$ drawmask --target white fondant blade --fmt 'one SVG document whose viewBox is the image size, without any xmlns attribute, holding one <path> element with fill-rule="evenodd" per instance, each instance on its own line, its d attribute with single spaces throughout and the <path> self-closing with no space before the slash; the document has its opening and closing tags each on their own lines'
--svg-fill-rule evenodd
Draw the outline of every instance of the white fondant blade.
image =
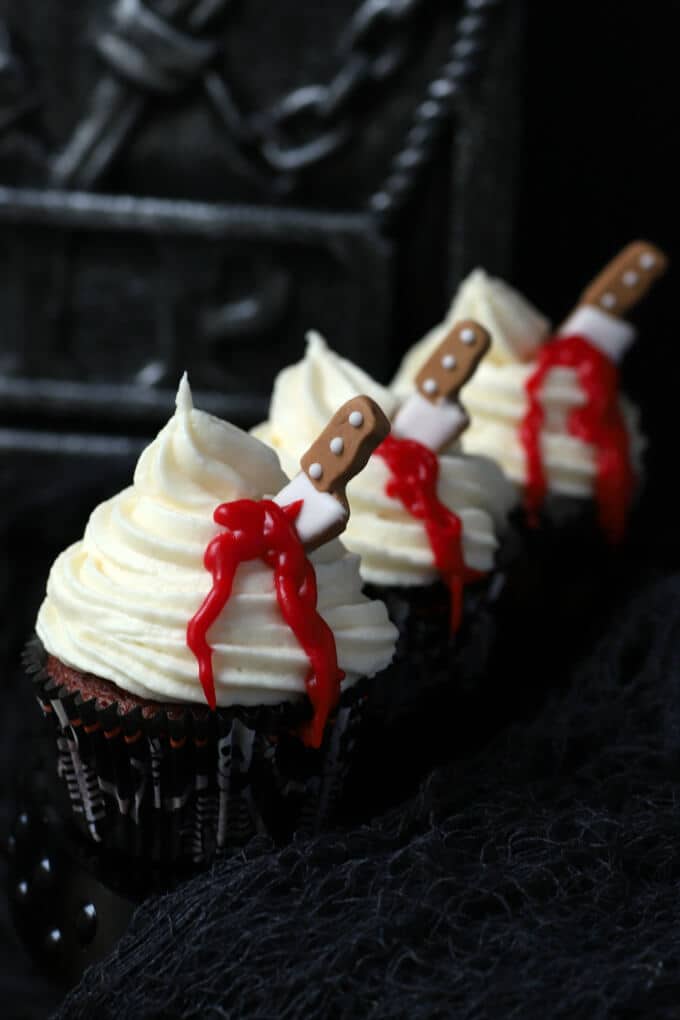
<svg viewBox="0 0 680 1020">
<path fill-rule="evenodd" d="M 560 328 L 559 335 L 583 335 L 604 354 L 616 363 L 620 362 L 625 353 L 635 340 L 636 332 L 633 326 L 626 321 L 613 316 L 592 305 L 581 305 L 575 309 Z"/>
<path fill-rule="evenodd" d="M 460 435 L 469 422 L 468 416 L 459 403 L 448 401 L 436 404 L 429 401 L 416 391 L 403 404 L 392 424 L 392 433 L 398 437 L 416 440 L 435 452 L 441 450 Z"/>
<path fill-rule="evenodd" d="M 279 506 L 285 506 L 302 499 L 303 504 L 295 522 L 299 538 L 306 547 L 312 548 L 343 531 L 349 515 L 344 506 L 331 494 L 318 491 L 305 473 L 301 472 L 292 479 L 273 499 Z"/>
</svg>

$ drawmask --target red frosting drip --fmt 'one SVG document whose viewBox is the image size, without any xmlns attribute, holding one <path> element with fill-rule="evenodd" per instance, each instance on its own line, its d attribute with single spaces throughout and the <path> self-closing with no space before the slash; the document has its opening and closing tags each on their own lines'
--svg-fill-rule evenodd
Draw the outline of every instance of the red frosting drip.
<svg viewBox="0 0 680 1020">
<path fill-rule="evenodd" d="M 259 558 L 273 569 L 277 600 L 284 619 L 294 633 L 310 662 L 310 668 L 306 678 L 306 689 L 314 710 L 312 720 L 303 726 L 300 735 L 306 745 L 317 748 L 321 745 L 328 716 L 337 703 L 344 674 L 338 667 L 334 634 L 317 611 L 317 589 L 314 569 L 306 555 L 293 524 L 303 504 L 299 501 L 283 508 L 271 501 L 238 500 L 218 506 L 213 515 L 214 521 L 230 530 L 216 536 L 207 547 L 204 558 L 205 567 L 213 576 L 213 586 L 187 627 L 187 644 L 198 660 L 200 680 L 208 703 L 214 711 L 216 704 L 212 652 L 206 634 L 229 600 L 236 570 L 240 563 Z"/>
<path fill-rule="evenodd" d="M 435 453 L 419 442 L 389 435 L 374 452 L 386 462 L 392 476 L 386 484 L 386 495 L 400 500 L 410 516 L 423 521 L 436 565 L 451 593 L 451 631 L 456 632 L 461 625 L 464 585 L 482 575 L 465 566 L 462 549 L 462 527 L 460 518 L 437 499 L 439 460 Z"/>
<path fill-rule="evenodd" d="M 634 491 L 635 479 L 630 461 L 628 434 L 619 404 L 619 373 L 616 364 L 581 335 L 556 337 L 542 348 L 536 369 L 527 382 L 528 410 L 521 424 L 519 434 L 526 455 L 527 475 L 525 504 L 530 524 L 536 526 L 540 509 L 546 496 L 547 486 L 541 451 L 541 433 L 544 420 L 544 411 L 540 400 L 542 386 L 548 372 L 555 367 L 569 367 L 576 370 L 580 384 L 587 397 L 586 405 L 571 410 L 568 421 L 568 430 L 574 436 L 595 447 L 597 467 L 596 496 L 601 527 L 611 542 L 620 542 L 624 536 L 627 515 Z"/>
</svg>

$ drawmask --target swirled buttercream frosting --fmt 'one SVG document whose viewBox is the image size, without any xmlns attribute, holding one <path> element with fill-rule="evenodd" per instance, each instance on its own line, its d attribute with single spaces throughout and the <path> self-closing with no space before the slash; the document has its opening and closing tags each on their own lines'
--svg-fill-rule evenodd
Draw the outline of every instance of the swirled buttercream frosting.
<svg viewBox="0 0 680 1020">
<path fill-rule="evenodd" d="M 82 539 L 61 553 L 50 571 L 46 596 L 38 615 L 36 631 L 47 651 L 72 668 L 110 680 L 126 691 L 156 701 L 204 702 L 195 659 L 186 642 L 187 625 L 211 588 L 211 577 L 204 565 L 204 552 L 219 530 L 212 517 L 217 505 L 237 499 L 259 499 L 276 493 L 288 482 L 275 453 L 256 438 L 223 421 L 194 408 L 186 376 L 179 386 L 175 414 L 139 458 L 131 486 L 94 509 Z M 280 612 L 271 569 L 255 559 L 238 567 L 230 600 L 210 630 L 217 705 L 278 703 L 304 695 L 309 661 Z M 336 539 L 310 555 L 318 584 L 318 611 L 334 633 L 339 667 L 346 673 L 345 686 L 381 670 L 391 661 L 397 634 L 382 603 L 362 596 L 358 559 Z"/>
<path fill-rule="evenodd" d="M 462 283 L 445 320 L 408 351 L 391 386 L 392 392 L 402 397 L 413 391 L 417 372 L 454 322 L 460 319 L 474 318 L 491 331 L 492 348 L 463 392 L 462 399 L 472 422 L 461 438 L 461 445 L 466 452 L 490 458 L 500 465 L 508 477 L 520 488 L 527 482 L 526 455 L 518 431 L 528 409 L 527 384 L 535 371 L 538 352 L 549 335 L 549 322 L 516 291 L 478 268 Z M 593 445 L 570 433 L 568 423 L 572 411 L 585 405 L 587 397 L 581 386 L 575 368 L 555 367 L 547 375 L 541 391 L 541 402 L 545 414 L 541 435 L 541 453 L 548 491 L 585 499 L 594 499 L 597 478 L 597 452 Z M 631 460 L 634 469 L 639 472 L 644 443 L 639 430 L 637 410 L 623 397 L 620 402 L 629 435 Z"/>
<path fill-rule="evenodd" d="M 332 412 L 342 402 L 362 392 L 373 398 L 390 418 L 396 412 L 399 399 L 356 366 L 333 352 L 319 334 L 310 332 L 304 359 L 282 370 L 275 382 L 268 419 L 253 432 L 276 450 L 286 471 L 296 472 L 300 458 L 314 440 Z M 350 550 L 361 555 L 361 570 L 366 582 L 388 585 L 424 585 L 435 581 L 439 576 L 422 522 L 413 518 L 398 500 L 385 493 L 390 475 L 384 460 L 374 454 L 365 469 L 348 484 L 347 493 L 351 514 L 343 540 Z M 499 539 L 515 495 L 499 469 L 487 459 L 457 453 L 439 459 L 438 498 L 461 519 L 464 564 L 483 573 L 493 568 Z"/>
</svg>

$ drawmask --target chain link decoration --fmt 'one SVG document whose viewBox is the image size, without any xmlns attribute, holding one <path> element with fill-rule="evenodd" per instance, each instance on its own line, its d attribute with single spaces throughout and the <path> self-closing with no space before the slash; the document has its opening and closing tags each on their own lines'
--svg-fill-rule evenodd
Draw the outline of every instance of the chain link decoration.
<svg viewBox="0 0 680 1020">
<path fill-rule="evenodd" d="M 489 47 L 492 17 L 506 0 L 464 0 L 463 9 L 447 59 L 437 78 L 430 83 L 426 97 L 417 108 L 403 148 L 393 159 L 389 174 L 383 185 L 370 199 L 369 207 L 385 228 L 404 205 L 412 191 L 419 172 L 429 159 L 443 126 L 453 115 L 456 102 L 478 73 L 485 51 Z"/>
<path fill-rule="evenodd" d="M 354 127 L 350 112 L 353 105 L 359 103 L 368 90 L 389 80 L 403 67 L 409 56 L 410 29 L 413 18 L 426 6 L 429 0 L 367 0 L 358 9 L 341 38 L 338 51 L 343 63 L 330 83 L 305 86 L 289 93 L 265 112 L 249 119 L 250 136 L 260 155 L 270 169 L 280 173 L 298 173 L 324 160 L 345 146 L 352 136 Z M 307 124 L 307 140 L 297 143 L 292 139 Z"/>
<path fill-rule="evenodd" d="M 139 0 L 119 0 L 115 9 L 113 25 L 95 43 L 100 56 L 120 78 L 146 92 L 163 96 L 179 94 L 196 80 L 216 57 L 219 44 L 209 38 L 203 39 L 199 33 L 205 26 L 205 5 L 196 3 L 182 26 L 174 24 Z M 210 16 L 222 14 L 229 0 L 222 0 L 220 6 L 212 5 Z"/>
<path fill-rule="evenodd" d="M 365 0 L 353 15 L 338 44 L 340 68 L 329 83 L 305 85 L 290 92 L 263 111 L 247 114 L 240 110 L 223 75 L 214 67 L 220 49 L 213 35 L 234 0 L 116 0 L 111 24 L 96 43 L 99 54 L 112 73 L 97 84 L 88 115 L 52 166 L 53 182 L 62 186 L 92 187 L 111 164 L 138 123 L 151 97 L 177 95 L 199 82 L 225 131 L 235 169 L 245 177 L 256 178 L 267 192 L 290 193 L 304 173 L 343 149 L 357 132 L 356 113 L 369 93 L 396 75 L 410 57 L 414 21 L 434 0 Z M 384 225 L 402 208 L 446 121 L 452 116 L 455 103 L 479 68 L 488 40 L 492 14 L 505 0 L 465 0 L 447 60 L 415 112 L 405 144 L 394 158 L 385 184 L 370 199 L 369 208 Z"/>
<path fill-rule="evenodd" d="M 366 0 L 353 15 L 337 47 L 342 66 L 329 84 L 312 84 L 293 90 L 265 110 L 247 115 L 240 110 L 224 77 L 214 68 L 220 48 L 211 34 L 217 21 L 221 21 L 232 0 L 116 0 L 110 25 L 95 44 L 100 56 L 113 74 L 98 82 L 88 114 L 52 166 L 53 182 L 65 186 L 92 187 L 108 168 L 139 121 L 150 97 L 176 95 L 199 81 L 234 148 L 242 173 L 257 176 L 267 190 L 291 190 L 299 174 L 327 159 L 347 144 L 356 130 L 351 111 L 370 90 L 392 78 L 409 58 L 412 19 L 434 0 Z"/>
</svg>

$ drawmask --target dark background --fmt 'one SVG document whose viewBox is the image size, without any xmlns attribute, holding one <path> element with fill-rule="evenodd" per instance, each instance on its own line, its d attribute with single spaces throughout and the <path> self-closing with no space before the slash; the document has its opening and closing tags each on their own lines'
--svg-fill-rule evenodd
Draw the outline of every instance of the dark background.
<svg viewBox="0 0 680 1020">
<path fill-rule="evenodd" d="M 486 100 L 501 124 L 513 112 L 500 138 L 485 142 L 488 162 L 480 172 L 488 182 L 476 192 L 474 174 L 463 181 L 440 162 L 419 182 L 417 195 L 391 230 L 398 269 L 386 271 L 385 321 L 374 322 L 375 303 L 365 316 L 381 342 L 383 375 L 406 343 L 441 315 L 458 276 L 479 261 L 504 274 L 557 322 L 565 314 L 587 280 L 624 244 L 639 235 L 660 244 L 676 264 L 679 258 L 677 196 L 680 165 L 675 138 L 680 115 L 676 24 L 680 3 L 556 3 L 508 3 L 511 25 L 505 25 Z M 47 403 L 34 393 L 12 389 L 17 373 L 11 369 L 5 376 L 1 461 L 4 574 L 2 578 L 3 654 L 10 677 L 39 601 L 49 558 L 79 533 L 93 502 L 125 483 L 136 451 L 125 435 L 145 436 L 168 415 L 169 389 L 149 408 L 139 410 L 134 394 L 121 415 L 108 410 L 93 416 L 91 404 L 77 410 L 63 397 Z M 638 313 L 641 339 L 624 366 L 628 390 L 643 408 L 643 423 L 650 438 L 647 491 L 629 555 L 630 570 L 624 589 L 612 594 L 612 605 L 634 595 L 651 576 L 671 573 L 678 565 L 675 407 L 680 362 L 674 265 Z M 7 993 L 21 1001 L 13 1015 L 39 1016 L 56 997 L 34 980 L 10 932 L 8 919 L 2 914 L 0 953 L 4 959 Z M 1 793 L 5 829 L 11 813 L 13 774 L 21 756 L 17 735 L 25 731 L 32 707 L 20 683 L 8 680 L 9 707 L 3 718 Z M 42 64 L 62 67 L 62 49 L 49 50 L 49 17 L 39 26 L 38 8 L 5 2 L 0 13 L 43 38 Z M 180 183 L 169 184 L 158 167 L 146 187 L 152 161 L 138 159 L 136 178 L 123 174 L 116 188 L 123 194 L 133 178 L 138 192 L 178 193 Z M 495 785 L 494 769 L 505 770 L 505 763 L 483 754 L 469 769 L 490 805 Z M 339 345 L 352 352 L 352 328 L 342 328 L 342 308 L 349 303 L 356 323 L 361 307 L 356 288 L 343 291 L 338 319 Z M 534 1016 L 544 1015 L 561 989 L 558 971 L 534 1001 Z M 115 437 L 115 444 L 74 441 L 74 454 L 66 454 L 62 434 Z M 472 96 L 465 130 L 480 130 L 486 107 Z M 464 234 L 442 228 L 456 219 L 458 200 L 471 204 Z M 182 178 L 200 198 L 201 169 L 189 162 Z M 27 167 L 18 160 L 2 183 L 26 184 Z M 396 281 L 411 280 L 420 300 L 404 304 Z M 67 91 L 50 99 L 71 114 L 77 94 Z M 523 990 L 509 985 L 503 1014 L 523 1000 Z M 268 342 L 285 363 L 300 344 L 299 331 L 289 348 Z M 317 57 L 299 81 L 323 72 Z M 455 124 L 450 138 L 443 132 L 444 152 L 455 150 Z M 10 336 L 13 326 L 6 302 L 3 327 Z M 43 375 L 44 362 L 35 357 L 36 375 Z M 588 851 L 584 849 L 580 867 L 588 870 Z M 645 795 L 654 798 L 654 774 Z M 522 819 L 522 789 L 515 808 Z M 242 413 L 252 415 L 259 405 L 251 404 Z M 421 1005 L 427 1002 L 427 986 L 421 992 Z M 260 238 L 248 241 L 259 252 Z M 338 4 L 344 13 L 355 5 Z M 668 897 L 677 896 L 669 881 Z"/>
<path fill-rule="evenodd" d="M 680 3 L 614 3 L 530 4 L 529 55 L 525 93 L 527 103 L 521 196 L 513 277 L 517 284 L 557 321 L 568 311 L 570 299 L 609 256 L 633 237 L 649 238 L 662 246 L 671 257 L 671 272 L 637 315 L 642 337 L 625 362 L 626 387 L 643 408 L 643 422 L 650 438 L 648 504 L 650 515 L 649 536 L 662 530 L 665 549 L 657 553 L 668 566 L 678 557 L 673 523 L 677 514 L 677 489 L 668 478 L 667 465 L 674 460 L 677 434 L 672 415 L 680 361 L 676 277 L 680 242 L 677 189 L 680 160 L 676 138 L 680 104 L 680 84 L 675 43 Z"/>
</svg>

